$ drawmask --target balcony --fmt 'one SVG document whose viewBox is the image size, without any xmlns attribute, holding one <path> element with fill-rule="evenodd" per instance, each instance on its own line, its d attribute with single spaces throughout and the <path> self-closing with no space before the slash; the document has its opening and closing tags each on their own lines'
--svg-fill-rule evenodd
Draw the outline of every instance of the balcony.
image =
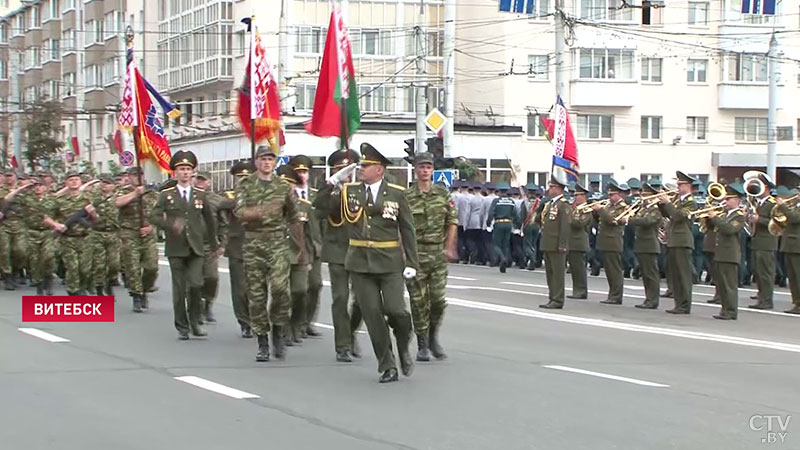
<svg viewBox="0 0 800 450">
<path fill-rule="evenodd" d="M 569 104 L 573 106 L 610 107 L 631 107 L 635 106 L 638 99 L 639 86 L 636 80 L 624 81 L 614 81 L 576 79 L 571 81 Z"/>
<path fill-rule="evenodd" d="M 766 85 L 731 83 L 720 83 L 718 86 L 718 109 L 735 109 L 764 110 L 768 109 L 768 86 Z M 778 94 L 778 107 L 780 108 L 783 102 L 783 97 Z"/>
</svg>

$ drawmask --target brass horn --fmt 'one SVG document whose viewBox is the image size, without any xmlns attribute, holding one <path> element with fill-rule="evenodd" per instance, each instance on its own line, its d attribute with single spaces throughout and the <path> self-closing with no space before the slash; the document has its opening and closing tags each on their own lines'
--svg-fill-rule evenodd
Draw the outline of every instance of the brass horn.
<svg viewBox="0 0 800 450">
<path fill-rule="evenodd" d="M 767 190 L 767 186 L 760 178 L 756 177 L 757 178 L 751 178 L 746 180 L 744 184 L 744 189 L 748 196 L 753 197 L 760 197 Z"/>
<path fill-rule="evenodd" d="M 724 198 L 726 194 L 726 190 L 724 186 L 720 183 L 716 182 L 713 182 L 708 185 L 707 189 L 708 197 L 715 201 L 720 201 Z"/>
</svg>

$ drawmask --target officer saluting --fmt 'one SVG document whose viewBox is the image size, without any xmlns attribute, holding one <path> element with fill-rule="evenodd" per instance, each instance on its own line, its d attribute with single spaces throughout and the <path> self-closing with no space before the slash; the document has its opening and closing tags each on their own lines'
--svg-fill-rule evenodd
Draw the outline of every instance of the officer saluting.
<svg viewBox="0 0 800 450">
<path fill-rule="evenodd" d="M 382 178 L 390 161 L 368 143 L 361 145 L 362 158 L 359 173 L 360 183 L 348 183 L 342 186 L 340 205 L 350 238 L 344 267 L 351 273 L 356 298 L 364 317 L 379 366 L 381 383 L 398 381 L 398 376 L 387 323 L 391 324 L 396 338 L 402 373 L 409 377 L 413 369 L 413 362 L 408 348 L 412 330 L 411 316 L 403 297 L 404 285 L 403 278 L 410 279 L 415 277 L 418 264 L 415 229 L 412 214 L 403 192 L 404 188 L 387 182 Z M 328 183 L 340 184 L 339 176 L 332 176 Z M 332 200 L 336 197 L 321 192 L 319 196 L 326 195 Z"/>
</svg>

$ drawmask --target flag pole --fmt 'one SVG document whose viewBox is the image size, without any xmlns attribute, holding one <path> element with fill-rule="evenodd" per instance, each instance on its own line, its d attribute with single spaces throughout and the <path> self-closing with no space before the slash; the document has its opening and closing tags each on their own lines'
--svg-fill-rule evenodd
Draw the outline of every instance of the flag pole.
<svg viewBox="0 0 800 450">
<path fill-rule="evenodd" d="M 255 162 L 256 140 L 256 133 L 255 129 L 256 125 L 256 121 L 253 112 L 253 97 L 254 93 L 253 84 L 253 68 L 254 60 L 253 62 L 254 30 L 254 15 L 251 15 L 248 25 L 248 31 L 250 35 L 250 47 L 248 60 L 249 60 L 248 68 L 249 72 L 248 76 L 250 81 L 249 91 L 250 113 L 250 126 L 251 130 L 250 134 L 251 144 L 251 161 Z"/>
<path fill-rule="evenodd" d="M 134 106 L 134 113 L 138 116 L 133 129 L 133 137 L 138 181 L 139 186 L 143 186 L 143 180 L 140 156 L 140 126 L 139 121 L 140 105 L 139 94 L 137 91 L 134 97 L 137 103 Z M 126 29 L 127 58 L 130 58 L 126 62 L 126 70 L 129 70 L 130 64 L 134 62 L 133 49 L 134 31 L 129 25 Z M 144 228 L 145 225 L 144 214 L 143 195 L 138 196 L 138 208 L 140 228 Z M 138 86 L 136 78 L 131 78 L 132 89 L 136 90 Z"/>
<path fill-rule="evenodd" d="M 341 113 L 341 129 L 340 146 L 342 150 L 347 150 L 349 147 L 349 135 L 347 115 L 346 104 L 347 99 L 343 97 L 341 100 L 341 107 L 340 105 Z"/>
</svg>

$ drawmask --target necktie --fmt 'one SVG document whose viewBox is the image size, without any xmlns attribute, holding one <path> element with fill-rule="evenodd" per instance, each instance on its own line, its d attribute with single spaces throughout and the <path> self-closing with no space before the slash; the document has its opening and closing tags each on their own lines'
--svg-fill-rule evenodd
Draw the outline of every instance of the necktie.
<svg viewBox="0 0 800 450">
<path fill-rule="evenodd" d="M 366 190 L 367 198 L 367 204 L 370 205 L 373 203 L 373 197 L 371 192 L 371 188 L 368 186 Z"/>
<path fill-rule="evenodd" d="M 302 192 L 301 190 L 301 195 L 303 200 L 306 200 L 306 192 L 304 189 Z"/>
<path fill-rule="evenodd" d="M 187 190 L 183 190 L 183 198 L 186 203 L 188 203 L 188 188 Z"/>
</svg>

